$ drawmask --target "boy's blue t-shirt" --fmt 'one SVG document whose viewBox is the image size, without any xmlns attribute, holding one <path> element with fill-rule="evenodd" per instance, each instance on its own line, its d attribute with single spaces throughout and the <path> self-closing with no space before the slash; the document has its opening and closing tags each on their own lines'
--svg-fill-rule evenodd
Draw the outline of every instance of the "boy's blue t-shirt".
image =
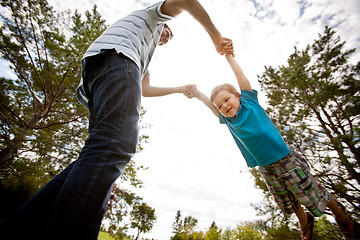
<svg viewBox="0 0 360 240">
<path fill-rule="evenodd" d="M 245 90 L 241 90 L 240 107 L 235 117 L 230 118 L 224 117 L 220 112 L 219 115 L 220 123 L 227 125 L 235 141 L 246 161 L 249 167 L 264 166 L 274 163 L 290 153 L 290 149 L 284 141 L 280 133 L 267 115 L 264 109 L 259 105 L 256 90 L 251 91 Z"/>
</svg>

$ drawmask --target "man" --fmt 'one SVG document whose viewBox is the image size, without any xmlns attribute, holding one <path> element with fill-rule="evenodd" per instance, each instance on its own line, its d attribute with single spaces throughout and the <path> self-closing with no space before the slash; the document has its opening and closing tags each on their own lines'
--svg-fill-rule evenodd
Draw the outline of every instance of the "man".
<svg viewBox="0 0 360 240">
<path fill-rule="evenodd" d="M 121 19 L 109 27 L 98 39 L 94 41 L 86 52 L 82 61 L 83 70 L 81 82 L 77 92 L 79 100 L 88 108 L 90 113 L 89 126 L 89 135 L 78 159 L 72 163 L 27 202 L 6 222 L 1 227 L 2 236 L 11 236 L 11 239 L 19 239 L 40 238 L 43 233 L 43 239 L 60 239 L 65 240 L 78 239 L 96 240 L 114 182 L 123 172 L 127 164 L 135 152 L 138 138 L 138 126 L 141 95 L 148 96 L 160 96 L 176 92 L 178 88 L 160 88 L 152 87 L 149 83 L 149 75 L 147 69 L 156 46 L 166 44 L 172 37 L 171 30 L 163 24 L 185 11 L 201 24 L 208 33 L 215 46 L 216 50 L 221 54 L 233 54 L 233 48 L 230 40 L 222 37 L 205 10 L 197 0 L 167 0 L 153 5 L 143 10 L 136 11 Z M 142 90 L 142 78 L 144 85 Z"/>
</svg>

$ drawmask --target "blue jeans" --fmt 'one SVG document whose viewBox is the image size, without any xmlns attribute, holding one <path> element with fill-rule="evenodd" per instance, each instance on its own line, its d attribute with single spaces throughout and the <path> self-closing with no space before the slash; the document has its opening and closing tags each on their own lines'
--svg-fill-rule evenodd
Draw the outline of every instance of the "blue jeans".
<svg viewBox="0 0 360 240">
<path fill-rule="evenodd" d="M 44 233 L 43 239 L 56 239 L 67 240 L 76 239 L 93 240 L 97 239 L 99 230 L 115 180 L 123 173 L 127 164 L 135 152 L 138 138 L 138 123 L 140 114 L 141 98 L 141 79 L 139 70 L 136 64 L 121 54 L 117 54 L 114 50 L 107 50 L 97 55 L 86 58 L 83 62 L 83 76 L 84 84 L 87 94 L 90 99 L 88 104 L 90 113 L 89 128 L 89 136 L 77 160 L 72 163 L 29 200 L 6 222 L 1 227 L 1 238 L 8 231 L 12 239 L 39 239 L 40 235 Z"/>
</svg>

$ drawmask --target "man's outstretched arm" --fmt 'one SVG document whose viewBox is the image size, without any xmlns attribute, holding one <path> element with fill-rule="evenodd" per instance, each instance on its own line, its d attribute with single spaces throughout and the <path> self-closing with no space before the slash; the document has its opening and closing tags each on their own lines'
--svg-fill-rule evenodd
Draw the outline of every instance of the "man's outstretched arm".
<svg viewBox="0 0 360 240">
<path fill-rule="evenodd" d="M 209 35 L 214 44 L 217 51 L 221 54 L 233 54 L 233 46 L 231 40 L 222 36 L 213 23 L 210 17 L 199 1 L 195 0 L 166 0 L 163 4 L 161 8 L 161 12 L 168 15 L 175 17 L 182 13 L 184 11 L 188 12 L 192 17 L 200 23 Z"/>
<path fill-rule="evenodd" d="M 188 96 L 189 95 L 191 90 L 190 85 L 187 85 L 175 87 L 160 87 L 152 86 L 150 83 L 150 74 L 146 73 L 142 81 L 142 96 L 147 97 L 158 97 L 176 93 L 182 93 L 186 96 Z"/>
</svg>

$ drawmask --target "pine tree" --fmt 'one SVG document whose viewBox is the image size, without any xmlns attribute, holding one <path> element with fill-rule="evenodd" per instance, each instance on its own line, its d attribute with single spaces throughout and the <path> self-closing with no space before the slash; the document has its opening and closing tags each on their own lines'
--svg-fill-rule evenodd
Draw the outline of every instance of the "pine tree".
<svg viewBox="0 0 360 240">
<path fill-rule="evenodd" d="M 276 67 L 265 67 L 264 73 L 259 77 L 259 81 L 269 100 L 266 110 L 273 121 L 281 131 L 285 140 L 290 146 L 304 155 L 312 166 L 313 175 L 339 200 L 351 206 L 353 214 L 360 217 L 360 150 L 359 146 L 360 134 L 359 122 L 360 118 L 360 62 L 354 65 L 348 62 L 355 49 L 346 49 L 344 44 L 331 28 L 326 27 L 323 34 L 319 35 L 312 45 L 308 45 L 304 50 L 295 49 L 294 53 L 288 58 L 287 65 Z"/>
</svg>

